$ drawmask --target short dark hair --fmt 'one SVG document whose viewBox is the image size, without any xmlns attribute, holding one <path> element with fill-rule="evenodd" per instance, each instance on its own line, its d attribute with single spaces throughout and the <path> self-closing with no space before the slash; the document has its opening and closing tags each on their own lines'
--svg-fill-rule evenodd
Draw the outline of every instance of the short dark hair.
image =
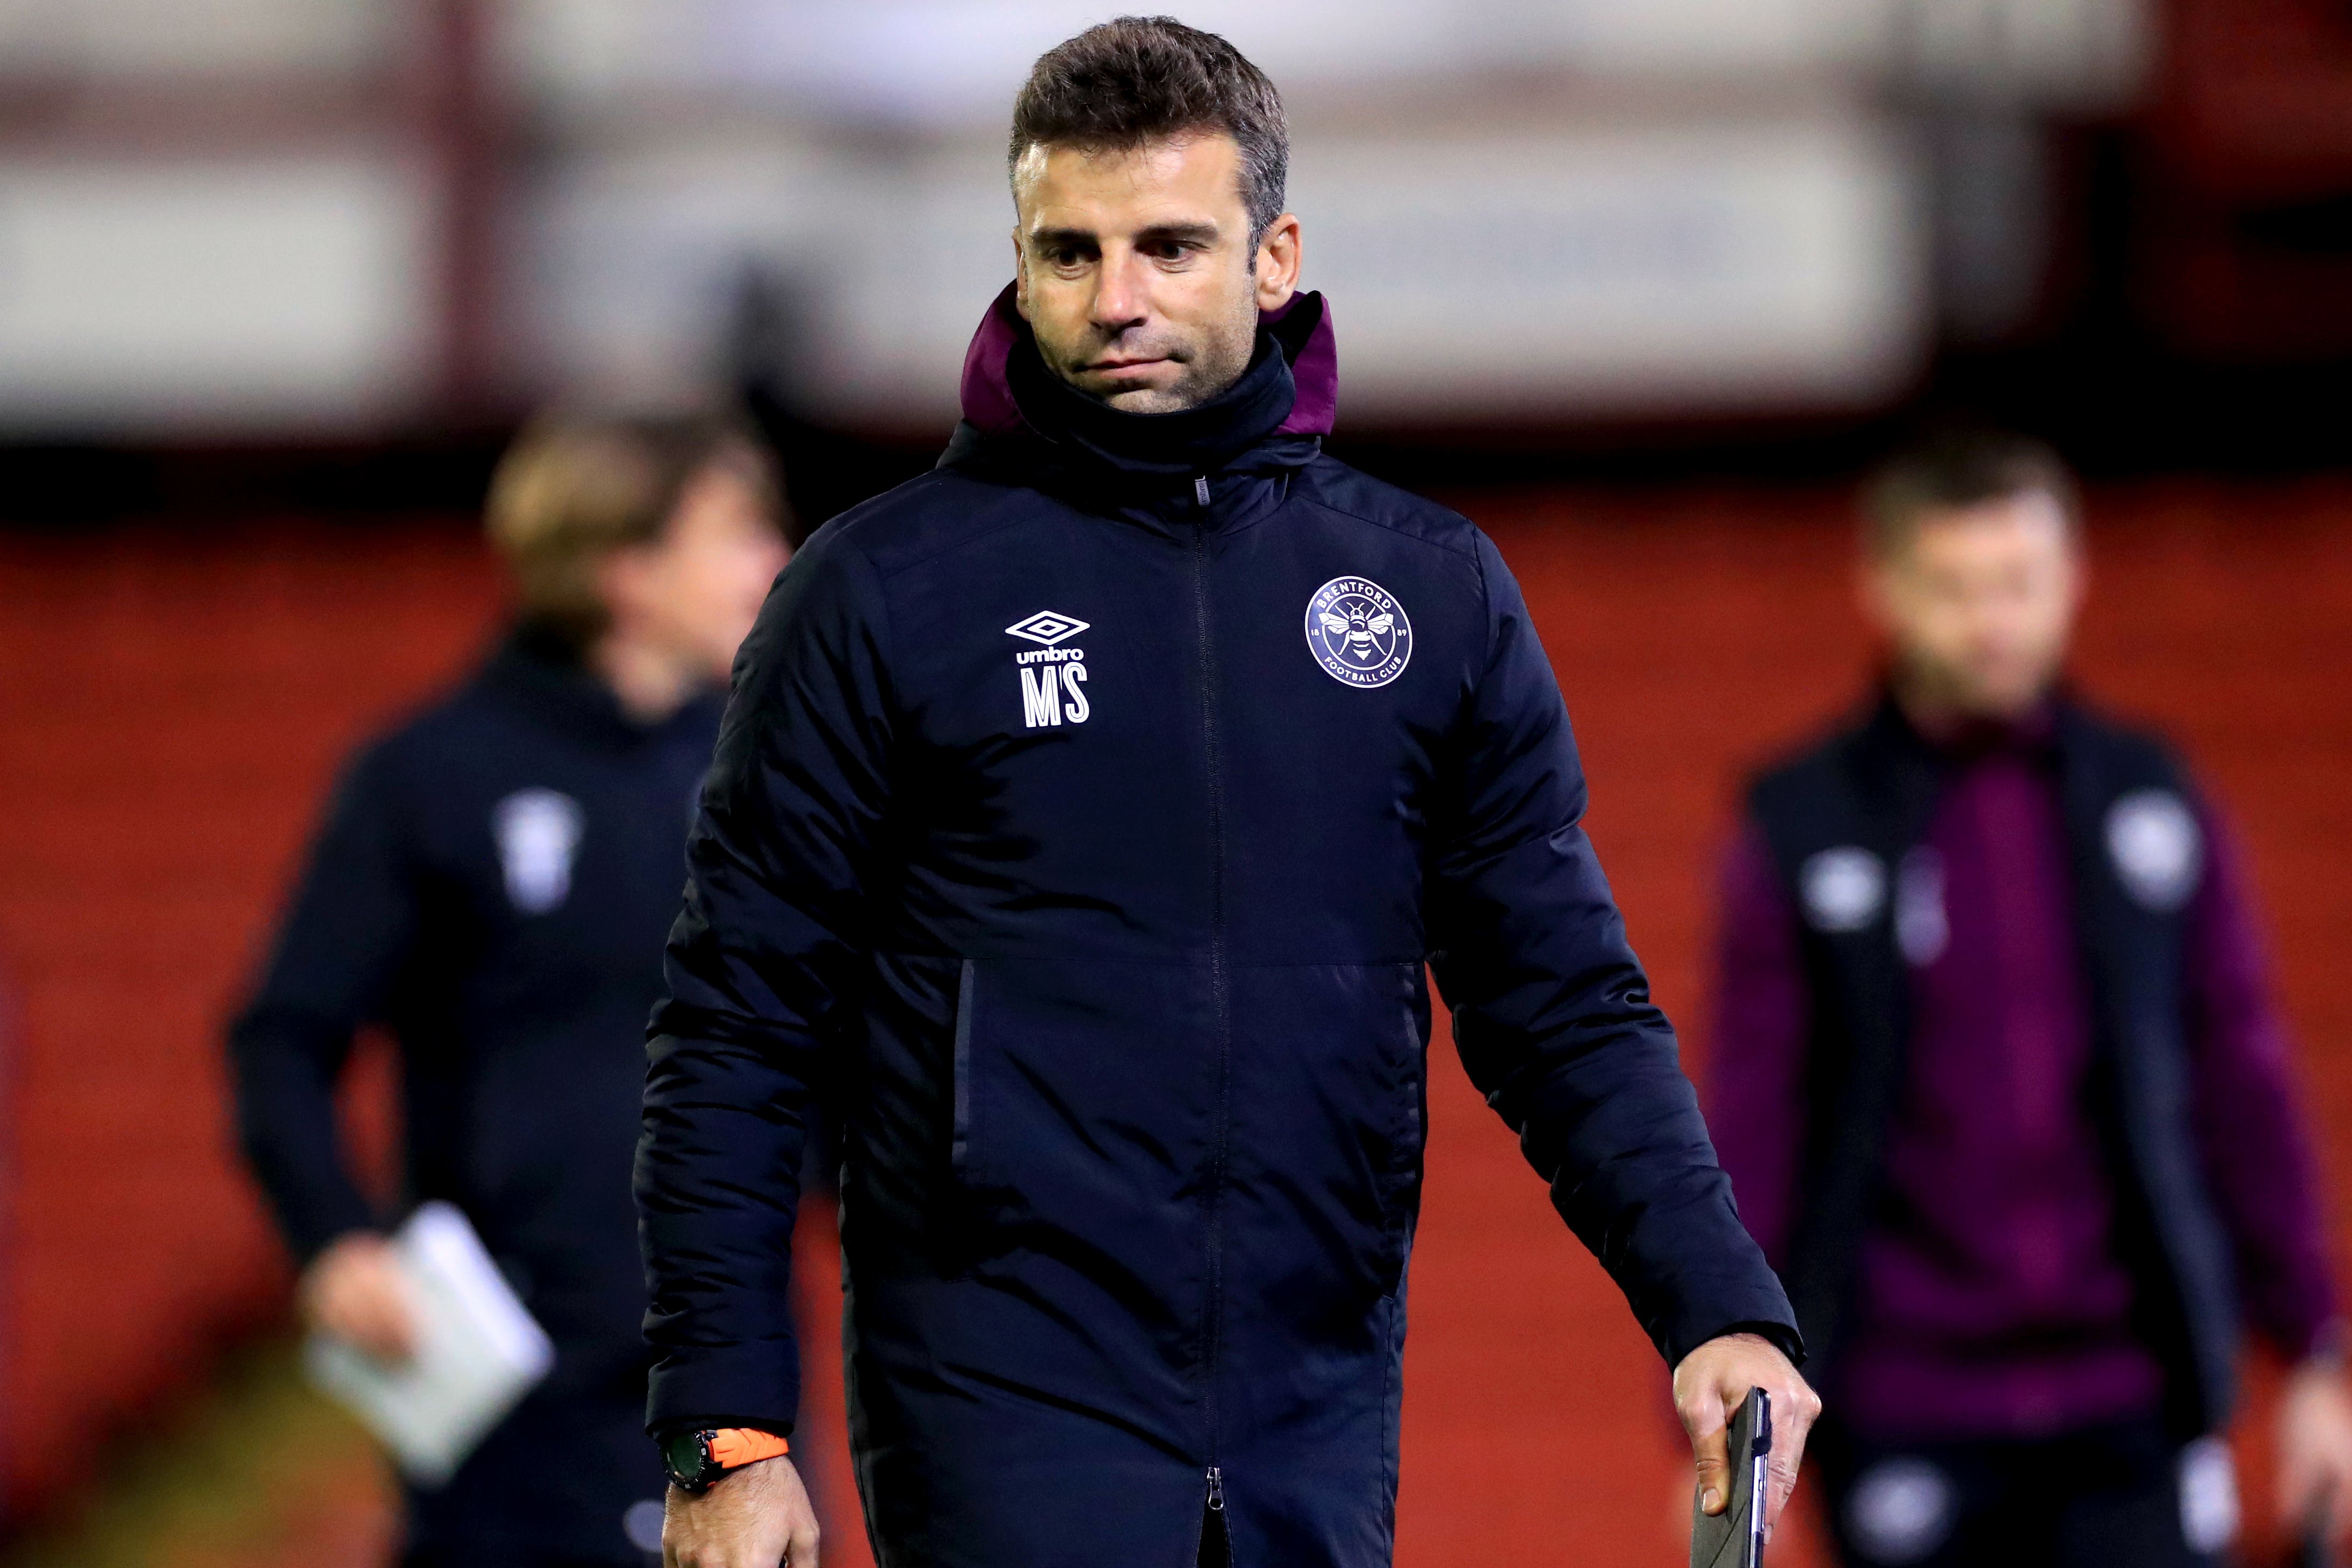
<svg viewBox="0 0 2352 1568">
<path fill-rule="evenodd" d="M 1124 16 L 1088 28 L 1039 58 L 1015 100 L 1007 166 L 1013 171 L 1031 146 L 1073 146 L 1090 152 L 1122 150 L 1192 132 L 1213 131 L 1231 135 L 1242 152 L 1242 197 L 1250 218 L 1254 246 L 1284 209 L 1288 154 L 1286 118 L 1273 82 L 1226 39 L 1165 16 Z"/>
<path fill-rule="evenodd" d="M 2074 477 L 2055 450 L 2042 441 L 2013 433 L 1975 428 L 1940 430 L 1902 449 L 1880 466 L 1864 489 L 1862 525 L 1864 548 L 1874 559 L 1891 559 L 1906 550 L 1928 514 L 1969 508 L 2031 494 L 2046 495 L 2057 501 L 2071 531 L 2077 525 L 2080 496 Z"/>
</svg>

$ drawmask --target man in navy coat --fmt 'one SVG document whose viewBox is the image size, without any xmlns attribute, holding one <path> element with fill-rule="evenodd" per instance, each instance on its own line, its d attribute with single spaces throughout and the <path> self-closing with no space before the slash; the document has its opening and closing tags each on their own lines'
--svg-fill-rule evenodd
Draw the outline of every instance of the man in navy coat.
<svg viewBox="0 0 2352 1568">
<path fill-rule="evenodd" d="M 791 1464 L 745 1437 L 787 1427 L 798 1396 L 785 1285 L 807 1084 L 842 1065 L 852 1432 L 874 1545 L 885 1568 L 1321 1568 L 1391 1558 L 1406 1268 L 1419 1203 L 1433 971 L 1465 1065 L 1671 1365 L 1710 1504 L 1721 1506 L 1724 1405 L 1767 1387 L 1792 1465 L 1814 1410 L 1787 1300 L 1745 1230 L 1580 821 L 1586 794 L 1556 680 L 1501 557 L 1469 522 L 1320 456 L 1335 400 L 1332 338 L 1322 299 L 1297 293 L 1301 226 L 1282 209 L 1287 138 L 1273 86 L 1223 39 L 1156 18 L 1093 28 L 1041 58 L 1017 102 L 1011 149 L 1018 277 L 984 321 L 965 366 L 964 422 L 939 468 L 820 530 L 781 581 L 739 659 L 656 1014 L 637 1177 L 656 1356 L 648 1415 L 672 1468 L 666 1558 L 690 1568 L 813 1564 L 815 1529 Z"/>
<path fill-rule="evenodd" d="M 1750 1228 L 1784 1272 L 1836 1414 L 1818 1446 L 1836 1543 L 1849 1564 L 1946 1568 L 2000 1557 L 2023 1568 L 2180 1568 L 2224 1562 L 2240 1514 L 2226 1428 L 2249 1328 L 2293 1363 L 2279 1405 L 2277 1512 L 2284 1528 L 2341 1539 L 2352 1525 L 2352 1414 L 2315 1153 L 2235 837 L 2173 749 L 2086 701 L 2063 675 L 2086 575 L 2076 487 L 2054 451 L 2021 436 L 1946 431 L 1893 458 L 1867 490 L 1862 585 L 1886 662 L 1868 706 L 1756 778 L 1726 875 L 1714 1121 Z"/>
</svg>

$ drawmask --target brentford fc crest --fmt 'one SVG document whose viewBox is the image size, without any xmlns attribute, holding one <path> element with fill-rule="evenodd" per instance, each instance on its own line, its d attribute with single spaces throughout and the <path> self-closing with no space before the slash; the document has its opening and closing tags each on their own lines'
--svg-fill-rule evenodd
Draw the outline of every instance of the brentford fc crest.
<svg viewBox="0 0 2352 1568">
<path fill-rule="evenodd" d="M 1333 679 L 1352 687 L 1377 688 L 1393 681 L 1407 666 L 1412 650 L 1410 620 L 1394 597 L 1375 583 L 1361 577 L 1341 576 L 1326 584 L 1311 597 L 1305 618 L 1306 638 L 1318 662 Z"/>
</svg>

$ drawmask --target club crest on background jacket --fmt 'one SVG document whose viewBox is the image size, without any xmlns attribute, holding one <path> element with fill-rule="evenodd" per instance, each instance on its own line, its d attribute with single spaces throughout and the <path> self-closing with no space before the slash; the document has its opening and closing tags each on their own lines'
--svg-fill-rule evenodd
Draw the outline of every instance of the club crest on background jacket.
<svg viewBox="0 0 2352 1568">
<path fill-rule="evenodd" d="M 2114 803 L 2105 820 L 2105 840 L 2118 877 L 2133 898 L 2145 907 L 2163 913 L 2183 907 L 2195 891 L 2202 867 L 2202 837 L 2194 814 L 2179 795 L 2168 789 L 2144 788 L 2126 794 Z"/>
<path fill-rule="evenodd" d="M 1842 846 L 1817 852 L 1806 860 L 1799 874 L 1800 890 L 1807 920 L 1818 930 L 1830 932 L 1852 932 L 1867 929 L 1878 919 L 1886 900 L 1887 873 L 1881 857 L 1858 846 Z"/>
<path fill-rule="evenodd" d="M 582 808 L 572 797 L 549 788 L 529 788 L 506 795 L 495 807 L 494 821 L 504 883 L 513 907 L 527 914 L 544 914 L 563 903 L 570 892 L 574 855 L 583 826 Z"/>
</svg>

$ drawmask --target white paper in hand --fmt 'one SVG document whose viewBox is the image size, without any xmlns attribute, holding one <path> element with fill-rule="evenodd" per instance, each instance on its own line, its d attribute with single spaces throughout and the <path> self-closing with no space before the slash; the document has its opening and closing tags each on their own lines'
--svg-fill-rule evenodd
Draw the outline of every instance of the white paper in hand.
<svg viewBox="0 0 2352 1568">
<path fill-rule="evenodd" d="M 416 1316 L 417 1351 L 404 1363 L 383 1363 L 340 1341 L 314 1333 L 305 1346 L 305 1363 L 313 1384 L 352 1411 L 390 1448 L 407 1478 L 426 1487 L 445 1482 L 485 1435 L 545 1375 L 554 1359 L 551 1343 L 499 1272 L 467 1218 L 455 1206 L 438 1202 L 422 1205 L 391 1239 Z"/>
</svg>

